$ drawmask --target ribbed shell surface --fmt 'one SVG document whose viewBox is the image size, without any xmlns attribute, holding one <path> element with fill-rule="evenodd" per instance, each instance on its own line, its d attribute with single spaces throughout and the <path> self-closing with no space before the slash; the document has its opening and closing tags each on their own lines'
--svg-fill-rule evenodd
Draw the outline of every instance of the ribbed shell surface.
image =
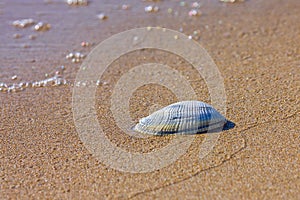
<svg viewBox="0 0 300 200">
<path fill-rule="evenodd" d="M 193 134 L 210 130 L 218 128 L 223 127 L 227 120 L 217 111 L 211 106 L 203 102 L 199 101 L 184 101 L 182 102 L 174 103 L 159 110 L 144 118 L 140 119 L 138 124 L 134 128 L 134 130 L 143 133 L 155 135 L 174 134 Z"/>
</svg>

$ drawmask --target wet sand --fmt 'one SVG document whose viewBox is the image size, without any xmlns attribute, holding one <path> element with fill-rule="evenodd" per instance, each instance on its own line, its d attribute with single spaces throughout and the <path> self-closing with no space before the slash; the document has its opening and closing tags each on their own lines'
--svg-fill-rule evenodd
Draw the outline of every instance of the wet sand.
<svg viewBox="0 0 300 200">
<path fill-rule="evenodd" d="M 181 28 L 185 34 L 190 35 L 196 30 L 200 30 L 198 42 L 206 49 L 217 65 L 222 75 L 226 92 L 226 117 L 235 123 L 235 128 L 222 132 L 217 144 L 207 157 L 199 161 L 197 155 L 206 134 L 197 135 L 188 152 L 168 167 L 148 173 L 126 173 L 115 170 L 97 160 L 81 141 L 75 127 L 72 106 L 73 84 L 54 87 L 32 88 L 16 93 L 0 93 L 1 111 L 0 122 L 0 161 L 0 199 L 64 199 L 68 198 L 77 199 L 183 199 L 295 199 L 299 198 L 300 180 L 299 126 L 300 96 L 300 29 L 299 18 L 300 3 L 296 0 L 248 1 L 231 4 L 226 4 L 215 1 L 202 1 L 201 17 L 188 17 L 190 6 L 180 7 L 180 1 L 166 1 L 156 2 L 130 1 L 131 9 L 121 10 L 122 4 L 115 1 L 91 1 L 88 6 L 69 7 L 64 1 L 5 1 L 0 4 L 0 43 L 0 81 L 10 84 L 21 81 L 43 80 L 46 73 L 54 73 L 57 66 L 64 65 L 66 69 L 63 76 L 72 84 L 80 67 L 80 63 L 72 63 L 64 57 L 70 52 L 77 51 L 87 54 L 98 44 L 114 34 L 134 28 L 152 26 L 159 26 L 177 30 Z M 165 52 L 147 50 L 143 52 L 134 52 L 115 61 L 103 76 L 103 81 L 108 82 L 98 87 L 96 95 L 97 117 L 109 139 L 120 148 L 135 152 L 150 152 L 169 144 L 173 137 L 153 137 L 145 139 L 132 138 L 122 132 L 115 124 L 109 106 L 110 96 L 117 81 L 129 68 L 141 63 L 156 62 L 168 64 L 182 73 L 190 82 L 196 93 L 199 100 L 210 102 L 208 90 L 203 80 L 188 63 Z M 131 117 L 136 121 L 141 117 L 147 115 L 152 104 L 167 105 L 178 100 L 168 89 L 157 85 L 148 85 L 135 92 L 130 102 Z M 13 20 L 31 18 L 51 24 L 51 30 L 44 32 L 36 32 L 29 28 L 19 29 L 10 25 Z M 151 4 L 160 7 L 159 13 L 145 13 L 144 7 Z M 107 13 L 108 19 L 101 21 L 96 16 L 102 12 Z M 89 47 L 80 47 L 83 40 L 95 44 Z M 173 8 L 173 14 L 168 14 L 167 8 Z M 30 40 L 28 35 L 36 35 L 36 39 Z M 15 39 L 13 34 L 20 34 L 21 38 Z M 16 81 L 10 78 L 15 75 L 19 76 Z"/>
</svg>

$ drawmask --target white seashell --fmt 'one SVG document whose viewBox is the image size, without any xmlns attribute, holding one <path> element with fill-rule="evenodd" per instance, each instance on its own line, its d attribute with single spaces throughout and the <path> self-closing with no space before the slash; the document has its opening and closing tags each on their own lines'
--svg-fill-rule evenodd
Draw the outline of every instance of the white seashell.
<svg viewBox="0 0 300 200">
<path fill-rule="evenodd" d="M 174 134 L 194 134 L 204 132 L 218 128 L 222 128 L 227 121 L 222 115 L 211 106 L 207 104 L 200 101 L 184 101 L 172 104 L 161 109 L 144 118 L 140 119 L 138 124 L 134 128 L 134 130 L 143 133 L 155 135 Z"/>
</svg>

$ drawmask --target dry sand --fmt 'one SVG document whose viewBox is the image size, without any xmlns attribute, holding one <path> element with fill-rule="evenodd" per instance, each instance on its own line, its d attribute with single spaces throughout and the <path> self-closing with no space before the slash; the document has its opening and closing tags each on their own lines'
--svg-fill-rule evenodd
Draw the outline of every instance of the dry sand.
<svg viewBox="0 0 300 200">
<path fill-rule="evenodd" d="M 131 8 L 127 10 L 120 9 L 121 4 L 116 1 L 93 1 L 87 6 L 71 7 L 62 1 L 12 1 L 6 0 L 0 4 L 0 62 L 0 82 L 10 83 L 43 79 L 45 74 L 54 71 L 56 66 L 66 65 L 65 78 L 73 82 L 80 65 L 65 59 L 65 55 L 71 51 L 80 51 L 86 54 L 95 46 L 84 48 L 79 45 L 83 40 L 96 44 L 117 33 L 137 27 L 160 26 L 176 30 L 183 29 L 183 33 L 189 35 L 195 30 L 201 30 L 199 42 L 209 53 L 217 65 L 223 77 L 227 98 L 227 118 L 236 124 L 235 128 L 222 132 L 212 152 L 201 161 L 196 157 L 205 135 L 197 135 L 188 152 L 168 167 L 148 173 L 126 173 L 115 170 L 98 161 L 87 149 L 81 141 L 75 128 L 72 110 L 72 85 L 30 89 L 16 93 L 0 93 L 1 110 L 0 123 L 0 199 L 102 199 L 106 198 L 135 199 L 299 199 L 300 181 L 299 123 L 300 99 L 300 4 L 298 0 L 247 1 L 233 4 L 226 4 L 215 1 L 202 1 L 202 16 L 192 18 L 187 15 L 189 7 L 181 7 L 178 1 L 145 2 L 141 1 L 130 1 Z M 147 51 L 134 53 L 123 57 L 111 65 L 111 69 L 104 74 L 104 79 L 108 84 L 100 86 L 96 93 L 97 116 L 109 139 L 119 147 L 129 151 L 146 152 L 161 148 L 171 141 L 174 137 L 153 137 L 146 139 L 131 138 L 122 132 L 115 124 L 109 109 L 109 97 L 116 82 L 128 68 L 124 67 L 149 62 L 158 62 L 165 63 L 180 71 L 190 82 L 200 100 L 209 102 L 210 98 L 204 81 L 187 63 L 164 52 Z M 148 85 L 136 91 L 132 98 L 130 107 L 131 115 L 135 121 L 149 112 L 149 107 L 154 103 L 165 105 L 178 100 L 169 90 L 158 85 Z M 30 18 L 50 23 L 52 28 L 46 32 L 34 32 L 31 28 L 19 29 L 9 25 L 14 19 Z M 158 13 L 145 13 L 144 7 L 151 4 L 159 5 L 160 9 Z M 105 12 L 109 18 L 103 21 L 96 18 L 100 12 Z M 178 11 L 178 15 L 168 14 L 168 8 Z M 33 33 L 37 39 L 31 40 L 27 38 Z M 12 75 L 18 75 L 17 81 L 11 80 Z M 13 34 L 20 34 L 21 38 L 15 39 Z"/>
</svg>

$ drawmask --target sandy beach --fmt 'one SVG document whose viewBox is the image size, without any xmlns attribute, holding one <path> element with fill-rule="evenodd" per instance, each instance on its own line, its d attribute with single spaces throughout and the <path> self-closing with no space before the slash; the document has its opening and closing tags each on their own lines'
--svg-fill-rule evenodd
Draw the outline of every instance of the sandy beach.
<svg viewBox="0 0 300 200">
<path fill-rule="evenodd" d="M 57 86 L 29 87 L 22 91 L 12 92 L 0 91 L 0 199 L 299 199 L 300 181 L 300 30 L 300 2 L 296 0 L 249 0 L 233 3 L 226 3 L 215 0 L 201 0 L 199 5 L 193 4 L 194 1 L 145 1 L 135 0 L 124 3 L 117 1 L 88 1 L 88 5 L 68 5 L 65 1 L 55 0 L 39 1 L 5 0 L 0 3 L 0 70 L 0 83 L 9 85 L 43 80 L 58 74 L 67 83 Z M 92 51 L 99 44 L 114 35 L 131 29 L 144 27 L 164 27 L 189 36 L 206 50 L 216 65 L 223 80 L 226 97 L 226 118 L 234 123 L 235 127 L 221 132 L 216 143 L 208 154 L 199 160 L 199 153 L 209 133 L 195 135 L 191 144 L 186 152 L 168 166 L 144 173 L 123 172 L 100 161 L 82 139 L 77 124 L 74 103 L 74 89 L 82 63 L 65 58 L 70 52 L 81 52 L 85 57 L 83 63 L 88 62 Z M 149 63 L 160 63 L 171 67 L 183 76 L 193 89 L 198 100 L 211 103 L 211 94 L 205 80 L 186 59 L 171 53 L 157 49 L 142 49 L 123 55 L 113 62 L 103 74 L 100 84 L 95 88 L 95 115 L 107 139 L 117 147 L 127 152 L 143 154 L 158 152 L 176 140 L 176 136 L 152 136 L 145 138 L 139 138 L 128 135 L 118 126 L 111 109 L 111 98 L 118 81 L 129 71 L 136 66 Z M 134 123 L 159 107 L 165 106 L 180 100 L 170 89 L 158 84 L 146 84 L 134 91 L 130 99 L 128 112 Z M 35 22 L 50 23 L 50 29 L 45 31 L 35 31 L 32 26 L 22 28 L 11 25 L 14 20 L 33 18 Z M 145 12 L 145 7 L 150 5 L 157 6 L 158 12 Z M 152 72 L 146 72 L 144 77 L 134 77 L 131 79 L 146 79 Z M 198 16 L 189 16 L 189 12 L 195 8 Z M 101 13 L 105 15 L 106 19 L 98 19 Z M 174 37 L 175 42 L 182 38 Z M 189 140 L 191 136 L 182 136 Z M 124 163 L 130 162 L 131 156 Z M 81 42 L 89 42 L 86 46 Z M 91 114 L 87 108 L 86 113 Z"/>
</svg>

